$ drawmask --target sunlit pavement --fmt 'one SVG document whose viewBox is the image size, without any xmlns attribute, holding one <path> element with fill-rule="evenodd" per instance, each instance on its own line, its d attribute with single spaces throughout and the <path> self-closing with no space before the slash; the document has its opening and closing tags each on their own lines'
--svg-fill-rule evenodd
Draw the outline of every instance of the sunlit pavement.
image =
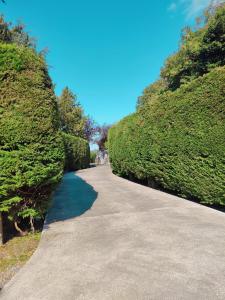
<svg viewBox="0 0 225 300">
<path fill-rule="evenodd" d="M 11 281 L 6 285 L 1 294 L 1 299 L 15 300 L 19 299 L 56 300 L 77 299 L 98 300 L 113 299 L 117 300 L 184 299 L 196 300 L 205 299 L 225 299 L 225 214 L 220 212 L 174 196 L 139 185 L 113 175 L 107 165 L 80 171 L 75 174 L 71 173 L 66 174 L 64 180 L 55 193 L 53 206 L 48 215 L 40 245 L 31 259 Z"/>
</svg>

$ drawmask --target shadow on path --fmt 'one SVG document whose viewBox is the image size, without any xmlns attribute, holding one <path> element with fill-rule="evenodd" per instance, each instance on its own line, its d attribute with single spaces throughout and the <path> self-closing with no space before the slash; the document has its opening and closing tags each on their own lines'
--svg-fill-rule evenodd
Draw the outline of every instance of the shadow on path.
<svg viewBox="0 0 225 300">
<path fill-rule="evenodd" d="M 61 183 L 54 193 L 53 198 L 53 203 L 46 218 L 46 222 L 45 226 L 51 223 L 59 221 L 67 220 L 72 218 L 77 217 L 83 214 L 92 207 L 93 204 L 97 197 L 98 193 L 94 190 L 92 186 L 78 176 L 74 172 L 70 172 L 65 174 Z"/>
</svg>

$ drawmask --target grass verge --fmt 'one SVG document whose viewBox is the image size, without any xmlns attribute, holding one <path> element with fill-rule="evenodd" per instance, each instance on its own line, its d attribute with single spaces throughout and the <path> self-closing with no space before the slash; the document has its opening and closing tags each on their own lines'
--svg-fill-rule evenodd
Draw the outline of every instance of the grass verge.
<svg viewBox="0 0 225 300">
<path fill-rule="evenodd" d="M 32 255 L 36 249 L 38 245 L 41 235 L 41 231 L 33 234 L 29 234 L 23 237 L 15 237 L 10 240 L 5 244 L 0 247 L 0 288 L 2 288 L 4 284 L 12 278 L 15 274 L 26 262 Z"/>
</svg>

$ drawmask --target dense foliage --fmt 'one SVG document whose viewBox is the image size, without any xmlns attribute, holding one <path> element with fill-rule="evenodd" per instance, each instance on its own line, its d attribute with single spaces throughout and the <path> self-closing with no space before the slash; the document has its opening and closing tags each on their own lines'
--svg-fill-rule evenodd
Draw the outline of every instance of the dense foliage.
<svg viewBox="0 0 225 300">
<path fill-rule="evenodd" d="M 63 142 L 59 132 L 59 120 L 56 100 L 51 81 L 48 75 L 46 64 L 42 56 L 38 54 L 31 48 L 11 43 L 2 43 L 0 45 L 0 152 L 0 210 L 7 212 L 10 218 L 14 221 L 17 228 L 19 231 L 18 222 L 21 218 L 30 218 L 32 228 L 33 226 L 33 218 L 42 217 L 46 208 L 46 204 L 53 187 L 59 180 L 62 175 L 64 159 L 64 153 Z"/>
<path fill-rule="evenodd" d="M 70 134 L 64 133 L 62 133 L 64 143 L 66 159 L 65 160 L 65 170 L 70 171 L 79 170 L 77 169 L 87 168 L 89 167 L 90 159 L 90 149 L 88 141 L 82 138 L 74 136 Z"/>
<path fill-rule="evenodd" d="M 5 212 L 14 223 L 17 230 L 23 235 L 19 222 L 28 219 L 32 230 L 34 230 L 34 219 L 43 218 L 47 208 L 51 192 L 62 176 L 64 169 L 71 170 L 88 167 L 90 154 L 88 142 L 80 137 L 91 136 L 91 120 L 84 116 L 82 106 L 76 101 L 76 97 L 67 87 L 57 102 L 53 87 L 44 58 L 42 53 L 37 53 L 34 41 L 24 30 L 24 26 L 20 24 L 15 26 L 7 22 L 0 16 L 0 212 Z"/>
<path fill-rule="evenodd" d="M 225 180 L 225 141 L 224 137 L 225 129 L 225 68 L 216 69 L 204 76 L 179 89 L 175 93 L 168 92 L 149 105 L 149 110 L 129 116 L 110 129 L 109 138 L 109 147 L 111 164 L 114 172 L 122 176 L 131 176 L 148 181 L 149 185 L 156 185 L 175 192 L 184 197 L 199 199 L 202 202 L 212 204 L 225 204 L 224 184 Z"/>
<path fill-rule="evenodd" d="M 186 28 L 183 33 L 181 45 L 179 51 L 167 59 L 164 67 L 161 72 L 161 76 L 167 83 L 169 89 L 174 90 L 184 83 L 188 82 L 208 72 L 214 68 L 225 64 L 225 5 L 221 5 L 216 11 L 208 11 L 204 20 L 204 26 L 196 30 L 191 30 L 191 28 Z"/>
<path fill-rule="evenodd" d="M 64 143 L 65 151 L 65 170 L 70 171 L 88 167 L 90 160 L 90 152 L 88 140 L 92 134 L 92 120 L 85 116 L 82 108 L 80 104 L 77 100 L 76 96 L 67 86 L 62 92 L 61 96 L 58 99 L 58 104 L 60 119 L 60 126 Z"/>
<path fill-rule="evenodd" d="M 12 24 L 5 21 L 3 17 L 4 16 L 0 16 L 0 41 L 6 43 L 14 43 L 18 45 L 22 45 L 26 47 L 35 48 L 35 40 L 28 35 L 29 34 L 24 31 L 24 25 L 22 24 L 18 24 L 14 26 L 12 26 Z"/>
<path fill-rule="evenodd" d="M 98 151 L 96 150 L 92 150 L 90 153 L 90 161 L 91 163 L 95 163 Z"/>
<path fill-rule="evenodd" d="M 160 79 L 153 83 L 144 90 L 143 95 L 138 100 L 137 107 L 140 108 L 148 101 L 155 98 L 168 90 L 173 91 L 180 87 L 183 84 L 185 84 L 209 72 L 214 68 L 225 64 L 225 4 L 221 4 L 218 6 L 211 6 L 200 19 L 200 25 L 196 25 L 197 29 L 194 29 L 187 27 L 183 30 L 181 43 L 178 51 L 169 57 L 166 61 L 161 71 Z"/>
<path fill-rule="evenodd" d="M 61 95 L 58 99 L 58 104 L 60 116 L 61 126 L 61 130 L 67 133 L 77 136 L 84 137 L 84 131 L 86 119 L 84 115 L 83 110 L 80 104 L 77 100 L 77 98 L 75 94 L 67 87 L 62 91 Z"/>
<path fill-rule="evenodd" d="M 139 99 L 137 112 L 125 118 L 110 129 L 108 144 L 111 164 L 114 172 L 122 176 L 141 179 L 151 186 L 155 186 L 172 191 L 184 197 L 198 199 L 201 203 L 225 205 L 224 183 L 225 179 L 225 162 L 224 158 L 225 148 L 225 69 L 224 65 L 225 51 L 225 6 L 221 5 L 209 13 L 203 27 L 195 31 L 186 30 L 180 50 L 167 60 L 161 74 L 161 78 L 147 88 Z"/>
<path fill-rule="evenodd" d="M 61 130 L 72 135 L 80 137 L 85 139 L 91 142 L 96 133 L 96 125 L 94 120 L 90 116 L 86 116 L 82 107 L 78 100 L 76 95 L 67 87 L 63 89 L 61 96 L 58 97 L 58 107 L 60 115 Z"/>
</svg>

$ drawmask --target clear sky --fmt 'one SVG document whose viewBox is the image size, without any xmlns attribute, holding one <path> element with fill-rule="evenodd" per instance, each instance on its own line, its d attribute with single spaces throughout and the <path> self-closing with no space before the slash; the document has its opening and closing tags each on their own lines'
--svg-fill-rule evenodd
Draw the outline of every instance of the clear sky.
<svg viewBox="0 0 225 300">
<path fill-rule="evenodd" d="M 0 12 L 5 15 L 6 19 L 13 22 L 20 20 L 25 24 L 28 32 L 38 40 L 38 49 L 49 48 L 47 59 L 53 81 L 56 85 L 56 93 L 59 94 L 66 85 L 74 91 L 85 110 L 85 113 L 90 115 L 99 123 L 113 123 L 135 110 L 137 98 L 146 86 L 158 78 L 162 64 L 166 57 L 177 49 L 180 38 L 181 29 L 186 25 L 192 24 L 195 17 L 209 4 L 210 0 L 132 0 L 36 0 L 6 0 L 6 4 L 0 4 Z"/>
</svg>

